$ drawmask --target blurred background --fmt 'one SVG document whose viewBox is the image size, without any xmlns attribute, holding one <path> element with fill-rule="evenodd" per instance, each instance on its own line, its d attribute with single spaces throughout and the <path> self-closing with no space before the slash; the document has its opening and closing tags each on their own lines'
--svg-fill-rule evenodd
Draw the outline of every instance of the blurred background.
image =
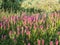
<svg viewBox="0 0 60 45">
<path fill-rule="evenodd" d="M 60 9 L 60 0 L 0 0 L 0 12 L 4 11 L 5 12 L 9 11 L 7 12 L 12 13 L 10 12 L 19 13 L 17 12 L 21 13 L 23 10 L 23 12 L 27 12 L 31 13 L 34 12 L 32 13 L 43 12 L 50 13 L 55 11 L 59 11 Z"/>
</svg>

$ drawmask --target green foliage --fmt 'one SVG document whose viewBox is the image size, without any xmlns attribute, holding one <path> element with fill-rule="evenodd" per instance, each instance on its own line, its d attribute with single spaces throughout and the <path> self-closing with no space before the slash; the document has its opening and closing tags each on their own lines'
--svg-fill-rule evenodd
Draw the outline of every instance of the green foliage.
<svg viewBox="0 0 60 45">
<path fill-rule="evenodd" d="M 51 13 L 49 12 L 59 11 L 60 9 L 60 0 L 1 0 L 0 3 L 1 1 L 0 6 L 1 4 L 0 8 L 6 11 L 12 12 L 10 11 L 14 12 L 18 12 L 19 10 L 20 14 L 23 10 L 23 12 L 27 12 L 31 13 L 31 12 L 35 13 L 40 12 L 38 13 L 43 12 Z"/>
<path fill-rule="evenodd" d="M 1 8 L 2 0 L 0 0 L 0 10 Z"/>
<path fill-rule="evenodd" d="M 21 0 L 2 0 L 1 8 L 5 10 L 6 11 L 10 11 L 17 12 L 17 10 L 20 10 Z"/>
</svg>

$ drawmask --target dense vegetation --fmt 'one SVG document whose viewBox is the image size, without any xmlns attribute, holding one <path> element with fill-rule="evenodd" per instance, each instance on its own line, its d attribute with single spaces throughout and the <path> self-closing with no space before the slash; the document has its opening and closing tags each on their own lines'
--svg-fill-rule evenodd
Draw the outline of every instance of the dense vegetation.
<svg viewBox="0 0 60 45">
<path fill-rule="evenodd" d="M 0 0 L 0 45 L 60 45 L 60 0 Z"/>
<path fill-rule="evenodd" d="M 0 3 L 1 1 L 0 5 L 2 5 L 0 7 L 6 11 L 7 10 L 17 12 L 17 10 L 21 11 L 32 12 L 36 13 L 37 12 L 43 12 L 41 11 L 45 12 L 49 12 L 48 13 L 55 11 L 59 11 L 60 9 L 60 4 L 59 0 L 39 0 L 41 1 L 37 0 L 1 0 Z"/>
<path fill-rule="evenodd" d="M 30 45 L 39 45 L 42 44 L 42 45 L 44 44 L 44 45 L 51 45 L 54 44 L 55 45 L 55 44 L 59 44 L 60 45 L 59 41 L 60 42 L 60 32 L 57 31 L 60 31 L 60 28 L 59 27 L 60 27 L 60 14 L 59 13 L 57 13 L 56 12 L 49 15 L 48 18 L 45 13 L 41 15 L 39 13 L 38 14 L 33 14 L 34 15 L 28 16 L 24 13 L 21 15 L 21 17 L 20 16 L 14 16 L 13 14 L 12 16 L 6 17 L 4 15 L 1 19 L 0 21 L 0 43 L 1 45 L 12 45 L 13 44 L 13 45 L 28 45 L 28 42 Z M 42 43 L 39 42 L 42 40 Z M 51 42 L 53 42 L 51 43 Z M 46 18 L 47 17 L 47 18 Z"/>
</svg>

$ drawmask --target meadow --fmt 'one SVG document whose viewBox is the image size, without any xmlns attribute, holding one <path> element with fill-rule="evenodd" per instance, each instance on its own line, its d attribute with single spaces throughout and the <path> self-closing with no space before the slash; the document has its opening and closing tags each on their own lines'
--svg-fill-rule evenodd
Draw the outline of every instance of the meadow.
<svg viewBox="0 0 60 45">
<path fill-rule="evenodd" d="M 0 20 L 0 45 L 60 45 L 60 31 L 59 33 L 60 29 L 60 13 L 55 12 L 48 15 L 46 13 L 40 14 L 40 13 L 29 15 L 27 15 L 27 14 L 23 12 L 21 15 L 22 16 L 14 15 L 6 16 L 2 16 Z"/>
<path fill-rule="evenodd" d="M 33 1 L 35 0 L 0 0 L 0 45 L 60 45 L 60 1 L 58 0 L 39 0 L 41 1 L 37 0 Z"/>
</svg>

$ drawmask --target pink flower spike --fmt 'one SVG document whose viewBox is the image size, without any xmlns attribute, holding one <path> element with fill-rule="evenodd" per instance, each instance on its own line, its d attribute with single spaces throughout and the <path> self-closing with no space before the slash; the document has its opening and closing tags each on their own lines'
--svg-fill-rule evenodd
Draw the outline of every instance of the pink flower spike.
<svg viewBox="0 0 60 45">
<path fill-rule="evenodd" d="M 9 31 L 9 35 L 13 34 L 12 33 L 12 31 Z"/>
<path fill-rule="evenodd" d="M 26 31 L 26 35 L 30 35 L 30 31 Z"/>
<path fill-rule="evenodd" d="M 5 31 L 6 27 L 4 24 L 4 29 Z"/>
<path fill-rule="evenodd" d="M 57 32 L 58 35 L 60 35 L 60 32 Z"/>
<path fill-rule="evenodd" d="M 43 25 L 40 25 L 40 29 L 42 30 L 43 29 Z"/>
<path fill-rule="evenodd" d="M 10 26 L 9 22 L 8 21 L 8 30 Z"/>
<path fill-rule="evenodd" d="M 20 28 L 21 27 L 17 26 L 17 33 L 19 36 L 20 32 Z"/>
<path fill-rule="evenodd" d="M 6 39 L 6 35 L 4 35 L 4 39 Z"/>
<path fill-rule="evenodd" d="M 18 25 L 17 28 L 18 32 L 20 29 L 20 27 Z"/>
<path fill-rule="evenodd" d="M 58 45 L 59 41 L 57 39 L 56 41 L 56 45 Z"/>
<path fill-rule="evenodd" d="M 37 22 L 39 15 L 39 13 L 35 15 L 36 19 Z"/>
<path fill-rule="evenodd" d="M 27 44 L 30 45 L 30 43 Z"/>
<path fill-rule="evenodd" d="M 2 39 L 6 39 L 6 35 L 2 35 Z"/>
<path fill-rule="evenodd" d="M 53 41 L 50 41 L 50 45 L 53 45 Z"/>
<path fill-rule="evenodd" d="M 44 39 L 42 39 L 42 45 L 44 45 Z"/>
<path fill-rule="evenodd" d="M 18 20 L 18 16 L 14 17 Z"/>
<path fill-rule="evenodd" d="M 40 40 L 38 40 L 38 45 L 40 45 Z"/>
<path fill-rule="evenodd" d="M 34 30 L 38 29 L 37 28 L 36 24 L 35 26 L 34 24 Z"/>
<path fill-rule="evenodd" d="M 2 21 L 0 24 L 0 28 L 2 28 L 3 24 L 2 26 Z"/>
<path fill-rule="evenodd" d="M 5 20 L 6 18 L 6 16 L 4 16 L 3 15 L 2 20 Z"/>
</svg>

